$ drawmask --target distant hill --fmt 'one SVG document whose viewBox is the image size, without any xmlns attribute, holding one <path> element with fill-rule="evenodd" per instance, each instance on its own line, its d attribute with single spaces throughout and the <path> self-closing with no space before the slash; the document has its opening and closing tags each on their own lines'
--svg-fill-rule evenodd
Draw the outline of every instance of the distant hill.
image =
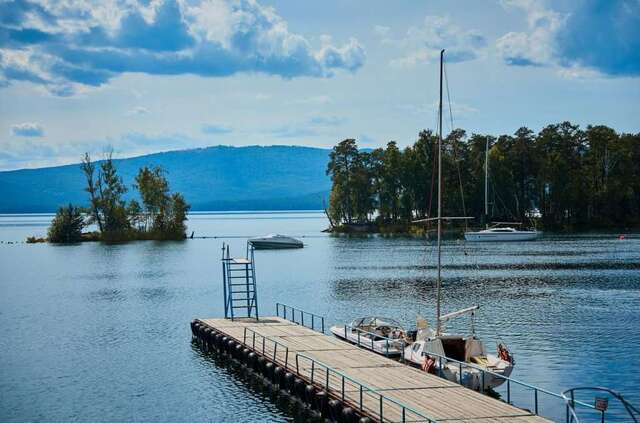
<svg viewBox="0 0 640 423">
<path fill-rule="evenodd" d="M 158 165 L 165 169 L 172 191 L 182 192 L 194 210 L 302 210 L 321 209 L 332 185 L 325 173 L 330 150 L 295 146 L 260 146 L 238 147 L 217 146 L 205 148 L 166 152 L 113 161 L 131 192 L 135 175 L 140 167 Z M 0 213 L 53 212 L 60 206 L 66 204 L 87 205 L 87 194 L 84 190 L 85 180 L 78 164 L 63 166 L 0 172 Z M 134 193 L 128 192 L 129 199 Z"/>
</svg>

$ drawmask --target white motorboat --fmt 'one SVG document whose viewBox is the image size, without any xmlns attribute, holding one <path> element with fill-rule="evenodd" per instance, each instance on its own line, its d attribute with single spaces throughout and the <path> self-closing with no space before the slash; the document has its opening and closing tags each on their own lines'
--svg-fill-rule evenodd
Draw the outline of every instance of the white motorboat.
<svg viewBox="0 0 640 423">
<path fill-rule="evenodd" d="M 303 242 L 299 240 L 289 236 L 277 234 L 271 234 L 261 237 L 257 237 L 249 239 L 248 242 L 253 248 L 258 249 L 280 249 L 301 248 L 304 246 Z"/>
<path fill-rule="evenodd" d="M 465 232 L 464 236 L 467 241 L 476 242 L 515 241 L 525 241 L 537 239 L 540 234 L 540 231 L 525 231 L 510 227 L 494 227 L 483 230 L 474 232 Z"/>
<path fill-rule="evenodd" d="M 434 331 L 426 327 L 419 329 L 414 343 L 406 347 L 404 353 L 404 359 L 413 365 L 430 373 L 435 374 L 474 390 L 484 391 L 501 385 L 512 372 L 515 362 L 512 356 L 503 344 L 497 344 L 497 354 L 488 354 L 484 343 L 474 334 L 474 324 L 471 328 L 471 334 L 467 336 L 443 333 L 439 335 Z M 453 318 L 467 314 L 473 315 L 480 306 L 476 306 L 445 315 L 440 317 L 440 325 Z"/>
<path fill-rule="evenodd" d="M 369 350 L 390 357 L 399 357 L 402 353 L 404 347 L 407 343 L 406 338 L 406 332 L 400 323 L 390 318 L 370 316 L 371 317 L 364 317 L 353 320 L 350 325 L 339 325 L 333 326 L 329 329 L 335 336 Z"/>
</svg>

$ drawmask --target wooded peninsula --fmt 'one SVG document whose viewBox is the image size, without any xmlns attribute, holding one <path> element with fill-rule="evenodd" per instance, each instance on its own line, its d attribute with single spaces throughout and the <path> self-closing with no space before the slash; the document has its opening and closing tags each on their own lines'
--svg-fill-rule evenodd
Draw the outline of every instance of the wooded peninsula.
<svg viewBox="0 0 640 423">
<path fill-rule="evenodd" d="M 586 130 L 569 122 L 547 125 L 537 134 L 524 126 L 511 135 L 498 136 L 473 134 L 469 137 L 463 129 L 455 129 L 442 140 L 442 172 L 443 216 L 470 216 L 476 218 L 468 225 L 477 227 L 491 221 L 522 222 L 526 225 L 550 231 L 629 229 L 640 227 L 640 134 L 619 133 L 606 126 L 587 126 Z M 333 148 L 327 170 L 332 186 L 327 214 L 331 221 L 333 231 L 402 232 L 422 231 L 411 221 L 434 216 L 437 202 L 437 134 L 427 130 L 420 132 L 416 142 L 401 151 L 393 140 L 384 148 L 359 150 L 355 139 L 346 139 Z M 488 147 L 488 218 L 484 216 L 485 192 L 485 155 Z"/>
</svg>

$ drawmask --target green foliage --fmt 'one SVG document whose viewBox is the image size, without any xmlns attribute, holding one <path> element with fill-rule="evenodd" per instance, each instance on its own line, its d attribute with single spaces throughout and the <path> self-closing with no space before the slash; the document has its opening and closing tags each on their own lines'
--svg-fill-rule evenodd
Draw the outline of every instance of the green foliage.
<svg viewBox="0 0 640 423">
<path fill-rule="evenodd" d="M 187 213 L 190 207 L 179 193 L 170 194 L 168 182 L 161 167 L 150 168 L 144 167 L 139 170 L 134 187 L 139 191 L 143 206 L 134 199 L 126 203 L 122 196 L 128 191 L 117 172 L 110 153 L 101 163 L 96 176 L 96 169 L 88 154 L 85 154 L 81 167 L 87 182 L 85 190 L 89 193 L 91 206 L 89 222 L 98 224 L 100 232 L 100 240 L 114 242 L 136 239 L 185 239 Z"/>
<path fill-rule="evenodd" d="M 186 227 L 184 223 L 187 219 L 187 213 L 190 207 L 186 202 L 181 194 L 177 193 L 170 194 L 168 182 L 161 167 L 152 168 L 142 167 L 135 179 L 137 188 L 142 199 L 144 210 L 140 210 L 137 221 L 143 223 L 141 231 L 145 232 L 157 239 L 182 239 L 186 237 Z"/>
<path fill-rule="evenodd" d="M 82 241 L 82 230 L 84 226 L 84 219 L 82 215 L 81 209 L 70 204 L 66 207 L 61 207 L 56 214 L 48 230 L 48 240 L 52 243 L 74 243 Z"/>
<path fill-rule="evenodd" d="M 476 217 L 476 224 L 491 221 L 520 221 L 529 223 L 539 215 L 545 230 L 639 226 L 640 219 L 640 134 L 617 134 L 613 129 L 603 126 L 589 126 L 584 130 L 568 122 L 545 126 L 538 134 L 525 127 L 519 129 L 512 135 L 503 135 L 497 138 L 489 135 L 473 134 L 468 138 L 462 129 L 453 130 L 442 142 L 443 214 L 450 216 L 468 215 Z M 329 214 L 336 223 L 365 224 L 372 222 L 374 215 L 379 228 L 404 227 L 414 219 L 434 215 L 437 201 L 437 137 L 431 131 L 422 131 L 414 144 L 401 151 L 393 141 L 384 149 L 375 149 L 371 153 L 359 151 L 354 139 L 343 140 L 332 150 L 327 171 L 332 181 Z M 489 162 L 488 217 L 484 212 L 484 183 L 485 149 L 489 145 Z"/>
</svg>

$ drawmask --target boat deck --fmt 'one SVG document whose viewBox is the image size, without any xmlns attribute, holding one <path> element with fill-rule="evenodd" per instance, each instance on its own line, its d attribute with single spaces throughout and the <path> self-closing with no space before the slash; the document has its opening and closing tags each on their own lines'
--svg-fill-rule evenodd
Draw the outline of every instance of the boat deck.
<svg viewBox="0 0 640 423">
<path fill-rule="evenodd" d="M 428 421 L 502 423 L 509 422 L 522 423 L 551 421 L 524 410 L 466 388 L 454 383 L 379 355 L 338 339 L 278 317 L 265 317 L 257 321 L 253 319 L 205 319 L 200 321 L 212 328 L 231 337 L 270 358 L 306 380 L 320 385 L 333 395 L 342 397 L 344 401 L 362 409 L 378 421 Z M 384 412 L 382 419 L 379 418 L 381 408 Z"/>
</svg>

